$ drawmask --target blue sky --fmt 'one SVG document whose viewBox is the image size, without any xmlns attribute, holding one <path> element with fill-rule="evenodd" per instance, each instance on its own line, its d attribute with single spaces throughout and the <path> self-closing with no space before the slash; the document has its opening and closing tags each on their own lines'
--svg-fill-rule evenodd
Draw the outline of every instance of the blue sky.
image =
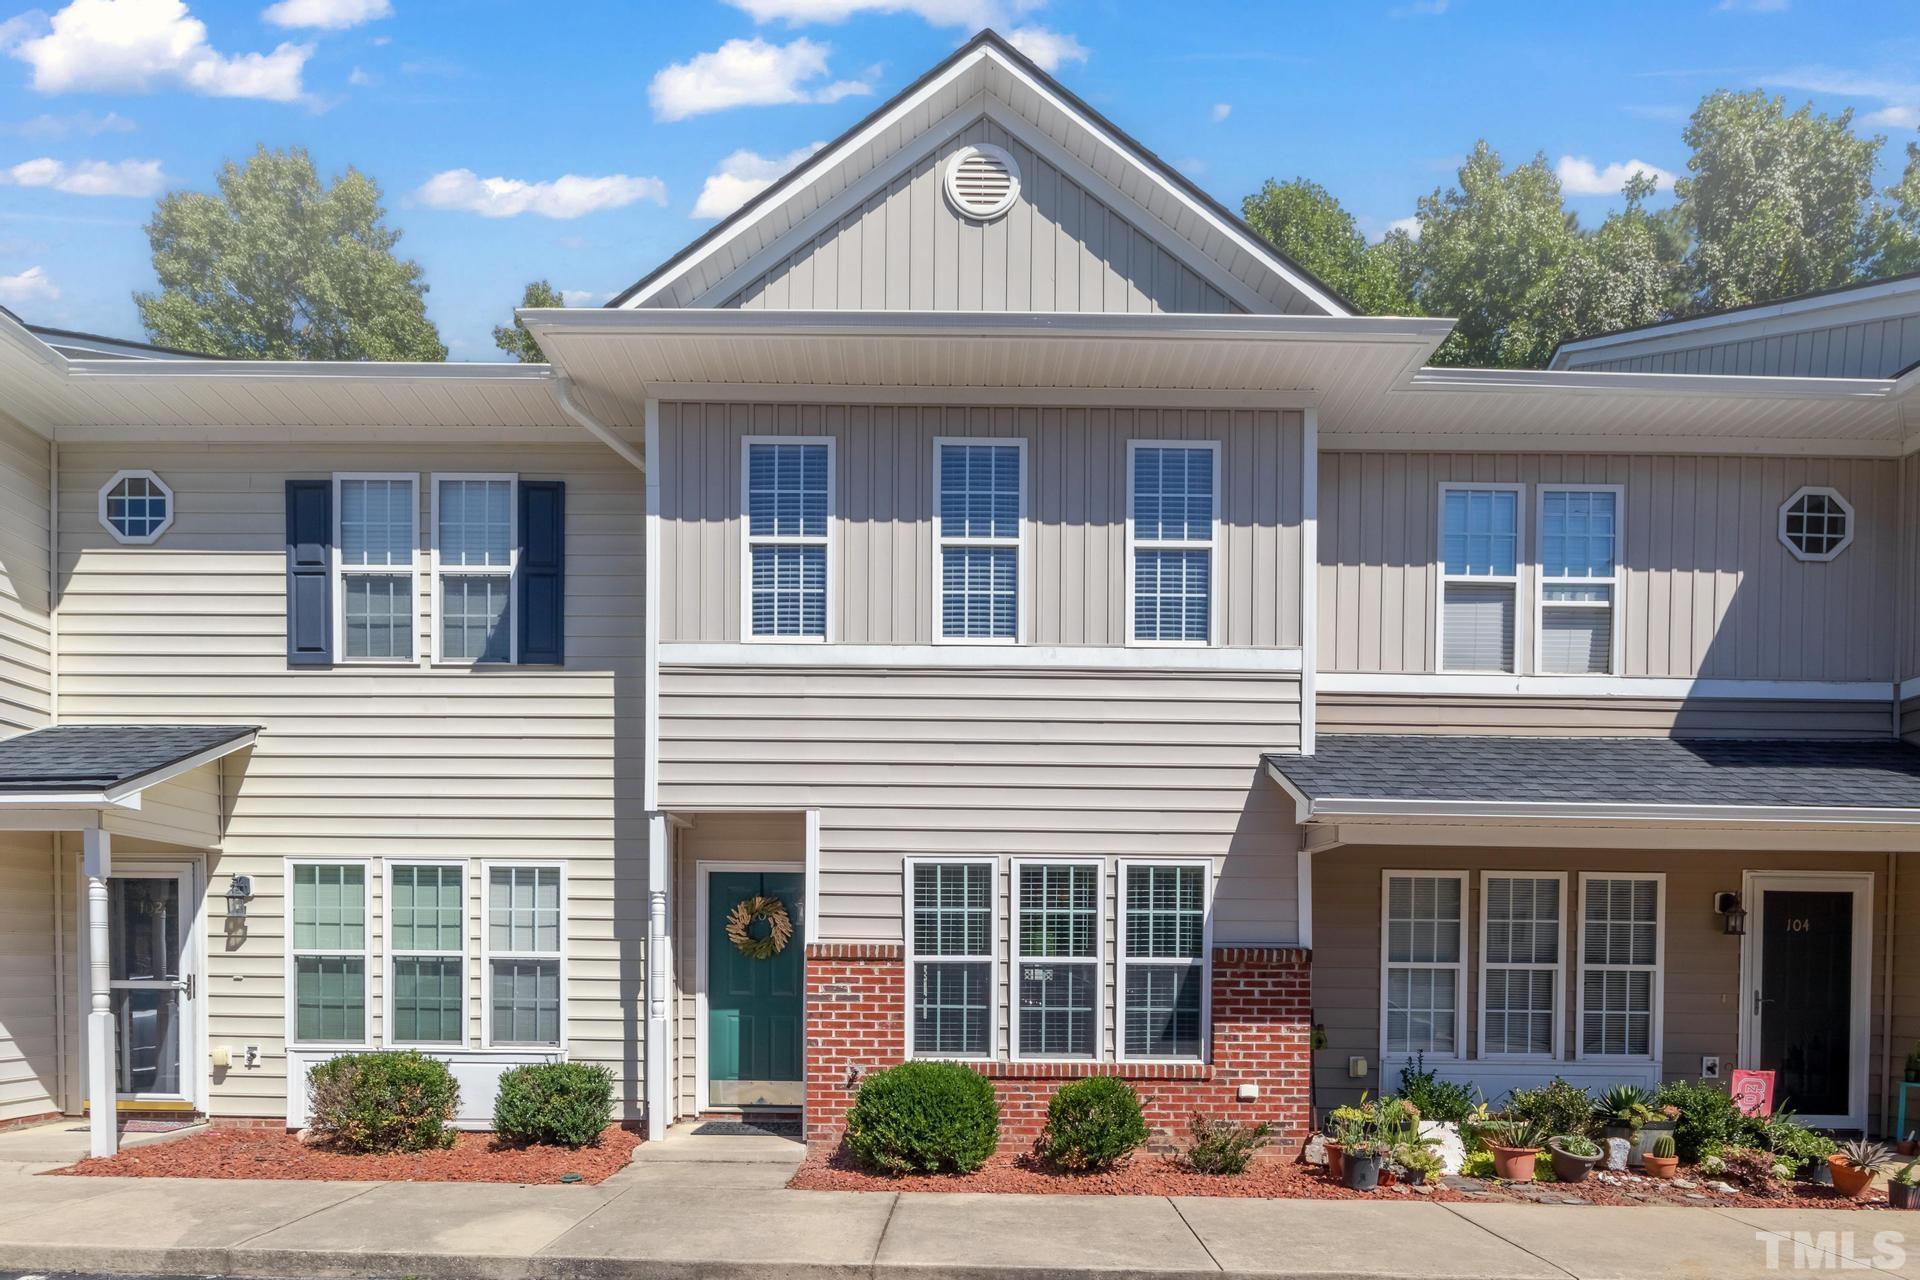
<svg viewBox="0 0 1920 1280">
<path fill-rule="evenodd" d="M 1267 177 L 1309 176 L 1330 188 L 1376 236 L 1440 183 L 1479 136 L 1514 161 L 1542 150 L 1575 185 L 1614 191 L 1624 163 L 1681 172 L 1685 114 L 1714 87 L 1763 87 L 1829 111 L 1850 106 L 1888 138 L 1884 180 L 1920 124 L 1920 5 L 1911 0 L 1623 0 L 1581 6 L 1487 0 L 1344 0 L 1340 3 L 1151 3 L 1141 0 L 577 0 L 545 5 L 482 0 L 77 0 L 7 15 L 0 39 L 0 302 L 41 323 L 140 337 L 131 292 L 154 284 L 143 226 L 158 191 L 209 187 L 221 161 L 267 146 L 306 145 L 327 174 L 355 165 L 381 183 L 403 252 L 424 264 L 431 313 L 457 359 L 499 359 L 490 337 L 529 279 L 547 277 L 577 304 L 601 303 L 712 223 L 709 214 L 841 131 L 988 22 L 1015 37 L 1085 98 L 1231 206 Z M 1594 193 L 1569 201 L 1591 223 L 1618 200 Z"/>
</svg>

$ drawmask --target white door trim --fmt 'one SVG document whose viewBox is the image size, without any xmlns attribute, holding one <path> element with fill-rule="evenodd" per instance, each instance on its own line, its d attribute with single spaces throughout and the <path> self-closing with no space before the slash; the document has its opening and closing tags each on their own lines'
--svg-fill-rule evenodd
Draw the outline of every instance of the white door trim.
<svg viewBox="0 0 1920 1280">
<path fill-rule="evenodd" d="M 182 909 L 186 926 L 181 955 L 182 976 L 191 975 L 191 993 L 185 1002 L 187 1014 L 181 1040 L 181 1091 L 177 1094 L 116 1095 L 115 1104 L 140 1102 L 185 1103 L 204 1114 L 208 1103 L 205 897 L 207 880 L 204 854 L 131 854 L 115 849 L 109 879 L 176 874 L 183 878 Z M 75 927 L 73 946 L 76 972 L 86 973 L 86 896 L 82 881 L 76 879 Z M 86 1051 L 85 1020 L 88 995 L 83 983 L 76 995 L 79 1060 L 84 1063 Z M 93 1103 L 83 1079 L 73 1096 L 90 1107 Z M 84 874 L 76 861 L 73 868 L 76 878 Z"/>
<path fill-rule="evenodd" d="M 713 872 L 753 872 L 791 874 L 801 877 L 803 897 L 808 887 L 805 861 L 750 860 L 740 861 L 715 859 L 697 861 L 695 865 L 696 895 L 695 939 L 696 945 L 694 999 L 696 1017 L 694 1031 L 696 1064 L 695 1115 L 706 1113 L 710 1104 L 708 1017 L 709 966 L 708 962 L 709 930 L 710 877 Z M 797 925 L 797 938 L 788 945 L 804 945 L 812 936 L 810 922 L 816 906 L 810 900 L 801 903 L 802 919 Z"/>
<path fill-rule="evenodd" d="M 1757 998 L 1762 969 L 1764 893 L 1770 889 L 1845 892 L 1853 896 L 1852 975 L 1849 1024 L 1852 1077 L 1849 1087 L 1849 1111 L 1843 1115 L 1799 1115 L 1804 1122 L 1822 1127 L 1866 1129 L 1871 1048 L 1870 1014 L 1872 971 L 1874 875 L 1867 872 L 1749 871 L 1742 872 L 1742 903 L 1748 911 L 1748 928 L 1741 940 L 1741 985 L 1739 991 L 1739 1064 L 1749 1069 L 1758 1067 L 1759 1017 Z"/>
</svg>

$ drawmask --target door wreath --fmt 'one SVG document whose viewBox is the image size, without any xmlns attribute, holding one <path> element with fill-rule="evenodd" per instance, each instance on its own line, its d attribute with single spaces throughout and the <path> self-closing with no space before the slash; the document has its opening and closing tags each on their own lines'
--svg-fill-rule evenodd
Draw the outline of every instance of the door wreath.
<svg viewBox="0 0 1920 1280">
<path fill-rule="evenodd" d="M 782 952 L 792 938 L 793 925 L 786 907 L 778 897 L 767 895 L 754 895 L 735 904 L 728 914 L 726 928 L 727 937 L 741 953 L 753 959 L 764 960 Z M 757 937 L 750 931 L 754 924 L 762 921 L 768 924 L 768 933 Z"/>
</svg>

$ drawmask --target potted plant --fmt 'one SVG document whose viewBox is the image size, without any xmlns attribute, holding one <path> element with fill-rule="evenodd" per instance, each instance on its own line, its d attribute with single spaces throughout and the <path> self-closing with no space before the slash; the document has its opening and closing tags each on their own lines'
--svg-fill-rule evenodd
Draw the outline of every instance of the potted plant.
<svg viewBox="0 0 1920 1280">
<path fill-rule="evenodd" d="M 1563 1134 L 1549 1138 L 1547 1145 L 1555 1180 L 1564 1183 L 1577 1183 L 1583 1181 L 1589 1172 L 1603 1158 L 1600 1149 L 1592 1140 L 1584 1136 Z"/>
<path fill-rule="evenodd" d="M 1920 1207 L 1920 1159 L 1911 1160 L 1889 1179 L 1888 1190 L 1890 1207 L 1896 1209 L 1915 1209 Z"/>
<path fill-rule="evenodd" d="M 1828 1157 L 1828 1164 L 1834 1187 L 1850 1199 L 1862 1199 L 1870 1192 L 1875 1174 L 1889 1162 L 1890 1152 L 1884 1144 L 1856 1139 L 1846 1143 L 1838 1153 Z"/>
<path fill-rule="evenodd" d="M 1920 1082 L 1920 1043 L 1916 1043 L 1907 1056 L 1905 1064 L 1904 1077 L 1907 1082 Z"/>
<path fill-rule="evenodd" d="M 1651 1147 L 1642 1157 L 1642 1163 L 1647 1174 L 1657 1179 L 1670 1180 L 1676 1176 L 1679 1161 L 1672 1133 L 1663 1133 L 1656 1138 Z"/>
<path fill-rule="evenodd" d="M 1342 1179 L 1344 1166 L 1343 1158 L 1344 1144 L 1350 1135 L 1357 1138 L 1370 1119 L 1372 1108 L 1364 1096 L 1361 1105 L 1343 1105 L 1335 1108 L 1330 1114 L 1324 1145 L 1327 1157 L 1327 1170 L 1329 1178 Z"/>
<path fill-rule="evenodd" d="M 1617 1085 L 1608 1089 L 1595 1103 L 1595 1117 L 1602 1126 L 1602 1137 L 1607 1140 L 1623 1140 L 1629 1144 L 1628 1163 L 1637 1163 L 1641 1150 L 1641 1130 L 1658 1117 L 1649 1097 L 1643 1090 L 1631 1085 Z"/>
<path fill-rule="evenodd" d="M 1442 1156 L 1431 1147 L 1430 1140 L 1422 1139 L 1396 1148 L 1392 1159 L 1398 1168 L 1402 1179 L 1408 1186 L 1420 1186 L 1441 1174 L 1445 1168 Z"/>
<path fill-rule="evenodd" d="M 1537 1128 L 1525 1122 L 1508 1122 L 1488 1131 L 1486 1141 L 1493 1158 L 1496 1177 L 1515 1182 L 1531 1182 L 1534 1178 L 1536 1159 L 1542 1148 L 1542 1138 Z"/>
<path fill-rule="evenodd" d="M 1369 1137 L 1343 1144 L 1343 1184 L 1349 1189 L 1359 1191 L 1372 1191 L 1379 1185 L 1382 1166 L 1390 1152 L 1390 1147 L 1377 1139 Z"/>
</svg>

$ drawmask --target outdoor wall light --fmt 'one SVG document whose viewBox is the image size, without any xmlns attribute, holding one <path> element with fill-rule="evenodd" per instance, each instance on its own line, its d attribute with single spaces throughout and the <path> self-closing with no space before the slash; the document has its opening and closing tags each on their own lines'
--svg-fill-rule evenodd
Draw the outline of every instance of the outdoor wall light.
<svg viewBox="0 0 1920 1280">
<path fill-rule="evenodd" d="M 230 885 L 226 894 L 229 917 L 243 917 L 246 913 L 246 904 L 252 895 L 251 890 L 251 876 L 237 873 L 231 877 Z"/>
<path fill-rule="evenodd" d="M 1723 933 L 1729 936 L 1743 936 L 1746 930 L 1747 912 L 1743 905 L 1739 893 L 1722 892 L 1715 895 L 1715 909 L 1723 918 Z"/>
</svg>

